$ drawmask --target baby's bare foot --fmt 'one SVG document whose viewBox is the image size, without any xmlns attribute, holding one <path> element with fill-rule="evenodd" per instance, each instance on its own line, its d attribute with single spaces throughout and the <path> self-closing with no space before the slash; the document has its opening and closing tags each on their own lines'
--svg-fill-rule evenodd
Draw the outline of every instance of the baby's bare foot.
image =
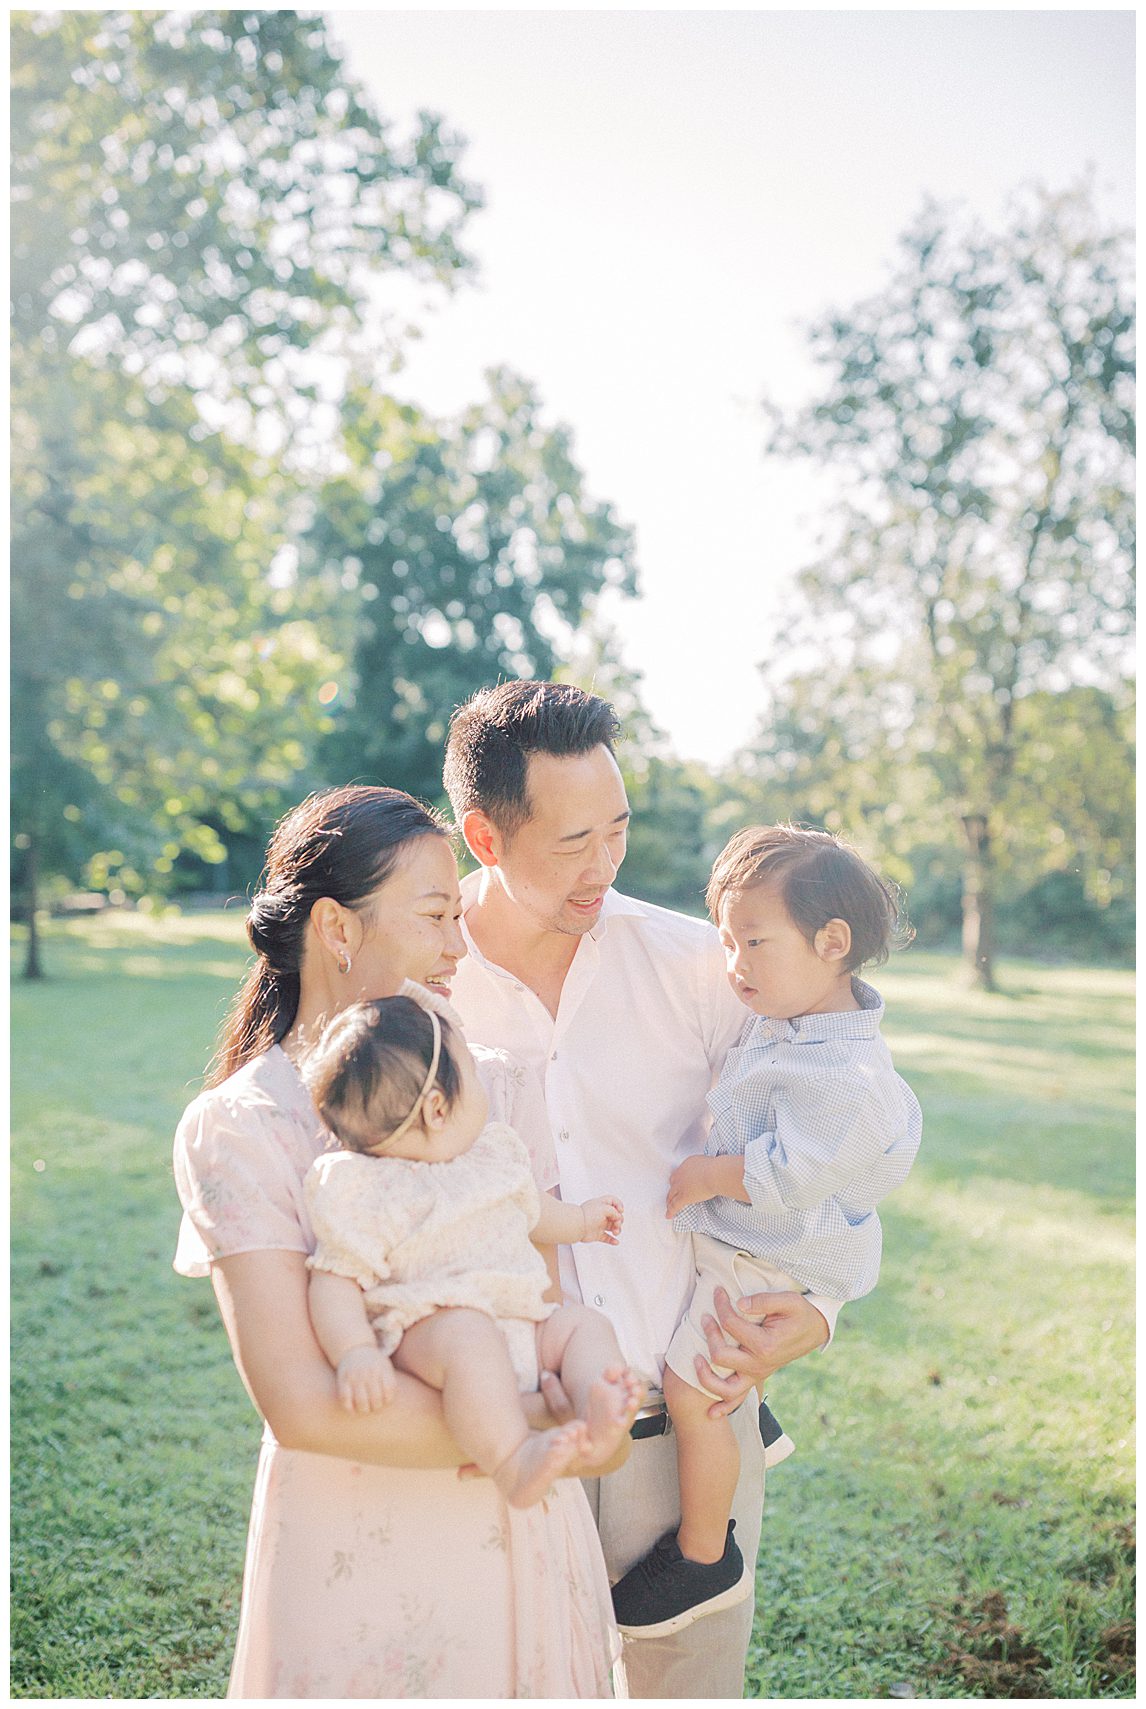
<svg viewBox="0 0 1146 1709">
<path fill-rule="evenodd" d="M 645 1397 L 645 1384 L 630 1368 L 622 1366 L 615 1366 L 607 1369 L 591 1387 L 586 1406 L 585 1426 L 588 1438 L 588 1451 L 582 1462 L 587 1468 L 603 1464 L 610 1459 L 626 1435 Z"/>
<path fill-rule="evenodd" d="M 526 1507 L 540 1500 L 552 1484 L 574 1461 L 583 1459 L 588 1445 L 586 1428 L 579 1419 L 545 1432 L 530 1432 L 520 1446 L 493 1473 L 495 1483 L 510 1504 L 516 1507 Z"/>
</svg>

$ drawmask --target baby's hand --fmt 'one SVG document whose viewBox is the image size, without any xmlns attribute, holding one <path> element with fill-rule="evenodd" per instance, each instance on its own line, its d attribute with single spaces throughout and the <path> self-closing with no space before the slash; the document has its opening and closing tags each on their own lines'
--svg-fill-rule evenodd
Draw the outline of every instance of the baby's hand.
<svg viewBox="0 0 1146 1709">
<path fill-rule="evenodd" d="M 337 1391 L 340 1402 L 349 1412 L 368 1412 L 381 1410 L 393 1397 L 395 1390 L 395 1378 L 392 1361 L 375 1346 L 363 1344 L 347 1350 L 340 1360 L 336 1372 Z"/>
<path fill-rule="evenodd" d="M 581 1207 L 585 1223 L 585 1230 L 581 1237 L 582 1242 L 601 1242 L 613 1245 L 618 1245 L 624 1213 L 622 1202 L 611 1196 L 603 1196 L 583 1203 Z"/>
<path fill-rule="evenodd" d="M 666 1216 L 672 1218 L 690 1205 L 704 1201 L 714 1196 L 715 1190 L 711 1181 L 709 1169 L 710 1159 L 702 1154 L 694 1154 L 684 1159 L 673 1172 L 670 1177 Z"/>
</svg>

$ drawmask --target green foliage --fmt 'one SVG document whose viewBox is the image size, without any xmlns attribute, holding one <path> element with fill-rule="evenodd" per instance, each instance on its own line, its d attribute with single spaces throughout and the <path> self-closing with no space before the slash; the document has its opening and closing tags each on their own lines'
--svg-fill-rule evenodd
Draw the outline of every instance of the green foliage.
<svg viewBox="0 0 1146 1709">
<path fill-rule="evenodd" d="M 628 852 L 620 886 L 645 899 L 694 914 L 704 914 L 704 890 L 711 865 L 723 842 L 712 830 L 721 794 L 720 784 L 700 764 L 684 764 L 652 754 L 636 759 L 632 743 L 625 743 L 621 753 L 632 813 Z"/>
<path fill-rule="evenodd" d="M 832 470 L 839 484 L 824 552 L 798 577 L 799 604 L 770 664 L 773 705 L 754 758 L 760 786 L 805 795 L 813 817 L 878 826 L 881 846 L 899 858 L 913 829 L 933 841 L 945 815 L 985 814 L 994 848 L 1025 864 L 1057 844 L 1059 866 L 1081 860 L 1094 899 L 1128 861 L 1129 740 L 1124 717 L 1132 619 L 1133 322 L 1126 237 L 1102 230 L 1084 189 L 1064 196 L 1031 195 L 1016 202 L 1007 229 L 991 234 L 968 219 L 929 206 L 903 237 L 895 269 L 878 295 L 812 326 L 809 343 L 824 376 L 814 401 L 786 416 L 773 410 L 772 452 L 814 458 Z M 902 829 L 889 832 L 885 808 L 894 801 Z"/>
<path fill-rule="evenodd" d="M 306 760 L 305 740 L 323 728 L 317 689 L 331 666 L 314 624 L 279 603 L 263 572 L 279 544 L 285 482 L 221 434 L 196 441 L 194 401 L 178 391 L 154 403 L 115 369 L 91 370 L 65 358 L 40 363 L 35 411 L 18 402 L 14 438 L 14 515 L 19 554 L 13 578 L 13 782 L 15 824 L 22 830 L 38 816 L 54 839 L 48 853 L 66 859 L 57 828 L 65 825 L 86 854 L 89 882 L 137 893 L 169 871 L 181 850 L 213 864 L 225 858 L 225 836 L 272 820 Z"/>
<path fill-rule="evenodd" d="M 237 399 L 254 412 L 274 409 L 293 396 L 292 421 L 300 425 L 315 394 L 298 353 L 320 347 L 338 354 L 342 336 L 367 323 L 371 276 L 394 268 L 448 284 L 470 264 L 460 247 L 461 226 L 481 198 L 458 174 L 461 143 L 432 115 L 423 114 L 414 135 L 399 142 L 343 68 L 320 18 L 291 11 L 111 11 L 15 13 L 12 27 L 13 281 L 17 336 L 57 348 L 78 332 L 84 352 L 106 354 L 157 385 L 182 380 L 220 402 Z"/>
<path fill-rule="evenodd" d="M 997 819 L 996 926 L 999 948 L 1023 953 L 1085 955 L 1126 961 L 1133 952 L 1134 748 L 1130 695 L 1079 686 L 1057 693 L 1037 691 L 1021 699 L 1015 711 L 1015 773 L 1001 798 Z M 733 830 L 740 824 L 787 819 L 822 826 L 843 835 L 906 891 L 921 943 L 949 944 L 959 937 L 962 852 L 951 828 L 952 804 L 911 732 L 885 728 L 886 707 L 897 691 L 874 666 L 856 669 L 845 684 L 830 676 L 803 675 L 778 688 L 752 747 L 722 778 L 724 804 L 713 821 Z"/>
<path fill-rule="evenodd" d="M 457 172 L 460 143 L 430 114 L 399 141 L 343 72 L 320 18 L 289 12 L 111 12 L 16 13 L 12 23 L 14 831 L 27 876 L 58 869 L 128 893 L 166 884 L 176 862 L 222 863 L 230 839 L 262 832 L 287 802 L 328 723 L 320 687 L 341 669 L 312 600 L 275 582 L 298 525 L 299 496 L 332 429 L 332 408 L 349 366 L 368 373 L 395 345 L 371 303 L 374 278 L 393 270 L 448 285 L 468 269 L 459 231 L 479 197 Z"/>
<path fill-rule="evenodd" d="M 571 650 L 606 586 L 633 592 L 632 539 L 607 506 L 587 497 L 566 428 L 546 425 L 535 390 L 507 369 L 490 374 L 488 396 L 446 423 L 388 399 L 377 382 L 405 335 L 381 311 L 377 281 L 391 271 L 450 287 L 469 271 L 460 231 L 481 198 L 459 173 L 460 142 L 431 114 L 400 140 L 345 75 L 319 17 L 300 13 L 19 13 L 13 24 L 15 638 L 13 820 L 27 875 L 60 869 L 129 896 L 216 868 L 231 886 L 254 877 L 252 847 L 292 798 L 321 783 L 366 775 L 437 798 L 445 721 L 455 703 L 500 675 L 548 676 Z"/>
<path fill-rule="evenodd" d="M 362 775 L 434 800 L 441 796 L 441 757 L 447 723 L 453 707 L 479 688 L 506 676 L 550 678 L 606 587 L 635 592 L 632 536 L 606 505 L 586 496 L 567 428 L 546 426 L 536 390 L 503 367 L 487 375 L 488 395 L 451 421 L 435 422 L 414 407 L 362 390 L 346 400 L 341 441 L 346 466 L 317 496 L 315 521 L 302 543 L 302 578 L 323 582 L 333 603 L 344 588 L 355 604 L 344 636 L 353 654 L 353 682 L 342 700 L 336 733 L 324 747 L 323 763 L 330 776 Z"/>
<path fill-rule="evenodd" d="M 1133 1024 L 1130 974 L 1016 966 L 1023 992 L 1005 999 L 963 989 L 951 958 L 911 951 L 883 973 L 891 1048 L 925 1106 L 925 1145 L 911 1182 L 885 1206 L 886 1252 L 880 1288 L 843 1313 L 835 1347 L 776 1376 L 769 1396 L 799 1449 L 769 1480 L 748 1696 L 878 1700 L 905 1683 L 920 1697 L 1132 1697 L 1124 1634 L 1132 1612 L 1132 1380 Z M 12 1692 L 15 1697 L 222 1697 L 233 1643 L 259 1425 L 232 1366 L 208 1283 L 178 1279 L 169 1267 L 179 1213 L 170 1171 L 170 1134 L 209 1057 L 211 1038 L 247 959 L 239 914 L 147 921 L 135 914 L 52 927 L 53 983 L 16 989 L 13 1002 L 12 1479 Z M 975 1611 L 1002 1595 L 1013 1634 L 1005 1643 Z"/>
</svg>

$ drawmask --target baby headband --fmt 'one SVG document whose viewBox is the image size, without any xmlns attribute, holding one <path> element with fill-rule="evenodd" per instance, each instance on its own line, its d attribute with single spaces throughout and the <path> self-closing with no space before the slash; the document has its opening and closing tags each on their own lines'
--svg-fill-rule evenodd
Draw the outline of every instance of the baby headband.
<svg viewBox="0 0 1146 1709">
<path fill-rule="evenodd" d="M 418 1115 L 425 1098 L 434 1083 L 439 1063 L 442 1038 L 441 1022 L 433 1009 L 426 1008 L 433 1031 L 433 1046 L 430 1064 L 422 1086 L 410 1111 L 402 1123 L 381 1142 L 387 1148 L 409 1128 Z"/>
</svg>

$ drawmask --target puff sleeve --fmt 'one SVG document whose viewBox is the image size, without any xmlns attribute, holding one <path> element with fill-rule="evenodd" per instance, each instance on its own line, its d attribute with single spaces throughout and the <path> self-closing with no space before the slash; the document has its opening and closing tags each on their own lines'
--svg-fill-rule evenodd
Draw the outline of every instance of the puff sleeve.
<svg viewBox="0 0 1146 1709">
<path fill-rule="evenodd" d="M 519 1207 L 525 1218 L 529 1230 L 534 1229 L 540 1214 L 540 1190 L 535 1177 L 532 1158 L 519 1133 L 505 1123 L 492 1122 L 485 1129 L 479 1143 L 504 1177 L 507 1197 Z"/>
<path fill-rule="evenodd" d="M 492 1047 L 477 1045 L 471 1047 L 478 1071 L 490 1101 L 489 1119 L 491 1123 L 503 1123 L 513 1128 L 524 1144 L 533 1176 L 539 1190 L 548 1191 L 559 1185 L 556 1151 L 542 1087 L 536 1075 L 508 1053 Z"/>
<path fill-rule="evenodd" d="M 303 1187 L 315 1237 L 315 1248 L 307 1266 L 354 1280 L 365 1292 L 391 1276 L 387 1256 L 425 1212 L 428 1206 L 414 1202 L 433 1195 L 427 1184 L 419 1193 L 417 1180 L 409 1170 L 350 1152 L 333 1152 L 320 1157 L 309 1171 Z"/>
<path fill-rule="evenodd" d="M 302 1171 L 295 1153 L 299 1142 L 290 1117 L 269 1102 L 249 1101 L 217 1092 L 203 1094 L 188 1107 L 177 1129 L 173 1159 L 175 1182 L 184 1212 L 174 1266 L 179 1273 L 190 1276 L 207 1276 L 212 1260 L 250 1251 L 270 1250 L 309 1251 L 314 1241 L 302 1191 Z"/>
</svg>

